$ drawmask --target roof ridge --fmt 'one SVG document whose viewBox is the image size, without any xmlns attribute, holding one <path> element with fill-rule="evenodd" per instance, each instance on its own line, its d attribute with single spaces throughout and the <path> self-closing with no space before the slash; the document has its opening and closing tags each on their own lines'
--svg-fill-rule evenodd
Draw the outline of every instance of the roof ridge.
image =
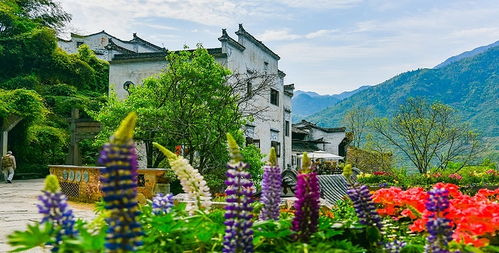
<svg viewBox="0 0 499 253">
<path fill-rule="evenodd" d="M 222 42 L 225 41 L 226 41 L 230 44 L 234 46 L 241 51 L 245 50 L 245 47 L 237 41 L 230 37 L 227 32 L 226 29 L 222 29 L 222 36 L 217 39 Z"/>
<path fill-rule="evenodd" d="M 133 33 L 133 39 L 129 41 L 131 41 L 138 40 L 151 47 L 158 50 L 162 50 L 166 49 L 164 47 L 160 47 L 152 43 L 141 38 L 136 34 L 138 33 Z"/>
<path fill-rule="evenodd" d="M 82 35 L 74 33 L 72 33 L 70 34 L 71 38 L 71 41 L 73 36 L 78 37 L 87 37 L 95 35 L 102 33 L 106 34 L 108 36 L 113 39 L 115 39 L 123 43 L 130 43 L 131 41 L 131 40 L 129 41 L 123 40 L 116 37 L 108 33 L 104 30 L 102 30 L 102 31 L 86 35 Z"/>
<path fill-rule="evenodd" d="M 268 53 L 274 58 L 277 60 L 280 60 L 280 56 L 278 55 L 270 49 L 261 41 L 257 39 L 252 35 L 245 30 L 242 24 L 239 24 L 239 30 L 234 33 L 239 36 L 244 36 Z"/>
<path fill-rule="evenodd" d="M 138 53 L 131 50 L 118 45 L 114 42 L 112 38 L 110 38 L 107 45 L 104 47 L 109 50 L 110 49 L 118 49 L 118 51 L 120 50 L 124 51 L 128 53 Z"/>
</svg>

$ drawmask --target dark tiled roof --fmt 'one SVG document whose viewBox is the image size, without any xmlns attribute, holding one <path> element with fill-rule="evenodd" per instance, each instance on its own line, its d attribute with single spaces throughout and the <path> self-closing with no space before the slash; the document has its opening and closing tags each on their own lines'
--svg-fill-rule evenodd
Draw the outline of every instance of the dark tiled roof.
<svg viewBox="0 0 499 253">
<path fill-rule="evenodd" d="M 105 46 L 106 49 L 111 50 L 115 50 L 120 52 L 123 53 L 127 54 L 131 54 L 135 53 L 135 52 L 126 48 L 120 46 L 115 43 L 114 42 L 112 38 L 110 39 L 109 40 L 108 45 Z"/>
<path fill-rule="evenodd" d="M 193 50 L 185 50 L 171 51 L 165 50 L 160 52 L 140 53 L 122 54 L 118 54 L 113 57 L 112 61 L 130 60 L 139 59 L 158 59 L 165 58 L 169 52 L 178 53 L 184 51 L 188 51 L 192 52 L 196 49 L 191 49 Z M 226 54 L 222 53 L 222 49 L 220 48 L 210 48 L 206 50 L 209 51 L 207 52 L 216 58 L 219 58 L 226 57 Z"/>
<path fill-rule="evenodd" d="M 326 128 L 320 127 L 315 124 L 312 123 L 305 120 L 303 120 L 299 123 L 293 124 L 293 126 L 300 129 L 305 128 L 315 128 L 323 131 L 328 133 L 341 132 L 345 132 L 346 130 L 346 128 L 345 127 L 333 128 Z"/>
<path fill-rule="evenodd" d="M 309 152 L 318 151 L 319 149 L 317 146 L 317 144 L 312 142 L 300 141 L 293 140 L 292 143 L 292 151 L 295 152 Z"/>
<path fill-rule="evenodd" d="M 340 200 L 346 196 L 348 187 L 346 179 L 343 175 L 339 174 L 337 175 L 319 175 L 318 178 L 320 187 L 321 197 L 331 204 L 336 204 L 337 201 Z"/>
<path fill-rule="evenodd" d="M 222 36 L 217 39 L 222 42 L 226 41 L 228 43 L 241 51 L 245 50 L 245 47 L 242 45 L 237 41 L 232 38 L 227 34 L 226 29 L 222 29 Z"/>
<path fill-rule="evenodd" d="M 310 132 L 301 128 L 299 128 L 295 126 L 294 127 L 294 123 L 292 126 L 292 133 L 307 134 Z"/>
<path fill-rule="evenodd" d="M 111 38 L 112 39 L 119 41 L 126 44 L 130 44 L 136 42 L 140 43 L 149 47 L 150 48 L 160 51 L 160 50 L 164 50 L 164 48 L 162 48 L 143 39 L 137 36 L 135 32 L 133 35 L 133 39 L 128 41 L 124 40 L 122 40 L 108 33 L 104 30 L 102 30 L 102 31 L 86 35 L 82 35 L 74 33 L 71 33 L 71 39 L 69 40 L 65 40 L 61 38 L 58 39 L 67 42 L 71 42 L 73 37 L 80 38 L 84 38 L 99 34 L 104 34 Z"/>
<path fill-rule="evenodd" d="M 91 34 L 85 35 L 80 35 L 75 33 L 71 33 L 71 39 L 72 37 L 83 38 L 88 37 L 99 34 L 104 34 L 108 36 L 113 39 L 117 40 L 123 43 L 130 43 L 130 41 L 128 41 L 122 40 L 106 32 L 104 31 L 106 30 L 102 30 L 102 31 Z"/>
<path fill-rule="evenodd" d="M 161 58 L 164 59 L 167 55 L 167 51 L 162 51 L 164 52 L 156 52 L 140 53 L 120 54 L 114 55 L 112 61 L 128 60 L 137 59 L 157 59 Z"/>
<path fill-rule="evenodd" d="M 278 73 L 279 77 L 284 78 L 286 75 L 284 72 L 278 69 Z"/>
<path fill-rule="evenodd" d="M 284 93 L 289 96 L 291 97 L 293 96 L 293 92 L 295 88 L 294 85 L 295 84 L 287 84 L 289 85 L 284 85 Z"/>
<path fill-rule="evenodd" d="M 280 58 L 280 57 L 266 46 L 262 42 L 258 40 L 249 33 L 245 31 L 245 30 L 242 25 L 243 24 L 239 24 L 239 29 L 236 33 L 237 35 L 246 37 L 247 38 L 264 51 L 271 55 L 274 59 L 279 60 Z"/>
<path fill-rule="evenodd" d="M 165 50 L 165 49 L 149 42 L 139 37 L 138 37 L 136 33 L 133 33 L 133 37 L 132 41 L 135 41 L 147 46 L 156 50 Z"/>
</svg>

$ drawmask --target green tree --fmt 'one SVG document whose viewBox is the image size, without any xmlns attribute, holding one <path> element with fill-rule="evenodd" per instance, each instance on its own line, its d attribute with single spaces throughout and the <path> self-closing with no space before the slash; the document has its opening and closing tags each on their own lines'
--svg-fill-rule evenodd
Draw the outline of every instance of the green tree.
<svg viewBox="0 0 499 253">
<path fill-rule="evenodd" d="M 184 51 L 168 54 L 167 59 L 169 66 L 159 75 L 147 78 L 142 84 L 131 88 L 129 96 L 121 101 L 112 95 L 95 118 L 102 123 L 103 129 L 100 135 L 101 140 L 105 139 L 118 123 L 128 112 L 133 111 L 137 112 L 139 118 L 136 129 L 136 139 L 144 143 L 146 148 L 148 160 L 148 166 L 155 167 L 165 158 L 151 145 L 153 141 L 160 143 L 173 150 L 177 147 L 182 147 L 183 155 L 197 168 L 205 175 L 214 174 L 224 170 L 228 156 L 225 139 L 226 133 L 237 133 L 245 120 L 238 109 L 238 96 L 231 87 L 226 84 L 230 71 L 217 63 L 207 50 L 200 47 L 193 51 Z"/>
<path fill-rule="evenodd" d="M 477 134 L 473 132 L 467 124 L 461 122 L 451 107 L 438 103 L 434 103 L 430 105 L 425 101 L 420 99 L 409 99 L 406 103 L 402 105 L 396 115 L 391 119 L 384 118 L 374 120 L 371 125 L 373 130 L 386 142 L 392 145 L 397 149 L 404 153 L 407 158 L 416 166 L 420 173 L 425 173 L 433 166 L 441 168 L 445 168 L 450 161 L 462 160 L 464 167 L 478 152 L 480 147 Z"/>
<path fill-rule="evenodd" d="M 365 141 L 368 129 L 368 124 L 371 119 L 372 121 L 373 113 L 372 109 L 368 108 L 353 108 L 345 114 L 343 120 L 343 124 L 346 126 L 347 130 L 353 133 L 353 139 L 351 143 L 354 147 L 360 148 Z"/>
<path fill-rule="evenodd" d="M 60 31 L 70 19 L 70 15 L 63 11 L 58 3 L 52 0 L 1 0 L 0 5 L 0 89 L 11 90 L 2 92 L 0 104 L 0 118 L 8 114 L 18 114 L 25 112 L 24 119 L 9 134 L 9 147 L 17 153 L 21 172 L 30 167 L 34 170 L 40 169 L 49 163 L 63 163 L 69 138 L 68 121 L 72 108 L 78 108 L 82 112 L 96 107 L 97 103 L 107 93 L 108 74 L 109 66 L 107 62 L 98 59 L 88 47 L 81 47 L 77 54 L 68 54 L 57 47 L 57 41 L 56 32 Z M 5 102 L 4 99 L 17 99 L 15 103 Z M 43 114 L 36 113 L 40 111 L 39 105 L 43 106 Z"/>
<path fill-rule="evenodd" d="M 3 0 L 0 3 L 0 35 L 11 35 L 24 32 L 30 30 L 36 26 L 42 27 L 48 27 L 54 30 L 59 31 L 63 29 L 67 23 L 69 23 L 71 19 L 71 15 L 67 13 L 63 10 L 58 2 L 50 0 Z"/>
</svg>

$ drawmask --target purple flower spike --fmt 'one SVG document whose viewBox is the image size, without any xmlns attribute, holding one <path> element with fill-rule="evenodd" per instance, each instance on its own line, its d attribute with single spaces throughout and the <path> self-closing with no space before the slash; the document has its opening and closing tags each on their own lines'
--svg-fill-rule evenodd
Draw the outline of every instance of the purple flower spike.
<svg viewBox="0 0 499 253">
<path fill-rule="evenodd" d="M 132 139 L 136 118 L 136 113 L 131 113 L 124 119 L 116 132 L 111 138 L 109 143 L 104 146 L 100 156 L 99 163 L 105 166 L 101 172 L 101 188 L 106 209 L 111 211 L 110 217 L 106 219 L 108 227 L 105 246 L 108 252 L 135 252 L 142 243 L 140 237 L 142 234 L 140 225 L 136 219 L 139 213 L 137 201 L 137 171 L 138 167 L 135 146 Z"/>
<path fill-rule="evenodd" d="M 408 244 L 403 241 L 395 240 L 391 242 L 385 244 L 385 247 L 386 253 L 400 253 L 401 250 Z"/>
<path fill-rule="evenodd" d="M 252 219 L 253 217 L 252 213 L 253 209 L 251 205 L 252 201 L 252 197 L 254 190 L 250 175 L 247 171 L 248 165 L 242 162 L 238 147 L 233 137 L 228 134 L 228 142 L 232 158 L 227 166 L 228 170 L 226 174 L 228 179 L 225 182 L 227 186 L 225 193 L 227 194 L 226 201 L 228 203 L 225 207 L 225 222 L 226 228 L 225 232 L 222 252 L 227 253 L 231 253 L 240 252 L 249 253 L 253 252 L 253 232 L 252 227 L 253 223 Z"/>
<path fill-rule="evenodd" d="M 304 242 L 308 241 L 313 233 L 317 231 L 320 203 L 320 193 L 318 180 L 316 172 L 312 172 L 311 164 L 306 153 L 303 153 L 303 165 L 301 173 L 297 177 L 297 181 L 295 197 L 298 199 L 294 202 L 295 216 L 292 222 L 292 229 L 295 233 L 294 235 L 295 239 Z"/>
<path fill-rule="evenodd" d="M 382 229 L 381 219 L 372 200 L 372 196 L 367 186 L 363 185 L 359 186 L 355 185 L 346 191 L 353 203 L 359 220 L 359 223 L 370 226 L 375 226 L 379 229 Z"/>
<path fill-rule="evenodd" d="M 152 206 L 154 214 L 158 215 L 165 214 L 169 213 L 171 209 L 173 206 L 173 194 L 169 194 L 165 195 L 159 193 L 153 198 L 152 202 Z"/>
<path fill-rule="evenodd" d="M 451 224 L 451 220 L 447 218 L 449 206 L 449 192 L 445 189 L 435 188 L 428 192 L 429 196 L 425 204 L 427 210 L 430 211 L 426 225 L 427 230 L 429 234 L 425 248 L 425 252 L 432 253 L 445 253 L 450 252 L 448 249 L 448 244 L 452 239 L 453 232 Z"/>
<path fill-rule="evenodd" d="M 264 167 L 264 170 L 262 186 L 262 194 L 261 201 L 264 205 L 262 210 L 260 214 L 260 219 L 265 220 L 271 220 L 269 219 L 278 220 L 279 218 L 282 187 L 282 179 L 281 172 L 280 168 L 276 164 L 276 156 L 275 149 L 271 147 L 270 158 L 270 164 Z"/>
<path fill-rule="evenodd" d="M 41 203 L 37 205 L 39 212 L 43 217 L 41 221 L 41 224 L 48 222 L 53 223 L 55 230 L 55 241 L 53 244 L 52 252 L 59 252 L 59 247 L 63 236 L 68 236 L 73 237 L 77 235 L 77 231 L 74 229 L 75 219 L 72 211 L 67 204 L 67 197 L 61 191 L 56 176 L 52 175 L 48 175 L 45 181 L 45 189 L 38 199 Z"/>
</svg>

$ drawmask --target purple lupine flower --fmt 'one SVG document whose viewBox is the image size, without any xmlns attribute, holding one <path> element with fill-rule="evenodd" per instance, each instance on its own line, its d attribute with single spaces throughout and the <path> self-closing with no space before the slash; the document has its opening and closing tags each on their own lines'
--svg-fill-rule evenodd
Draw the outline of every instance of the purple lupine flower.
<svg viewBox="0 0 499 253">
<path fill-rule="evenodd" d="M 426 226 L 428 233 L 427 242 L 425 246 L 425 252 L 432 253 L 445 253 L 450 252 L 448 249 L 448 244 L 452 239 L 453 232 L 451 224 L 451 220 L 447 218 L 449 206 L 449 193 L 446 189 L 434 188 L 428 192 L 429 196 L 425 204 L 426 209 L 430 212 Z"/>
<path fill-rule="evenodd" d="M 41 203 L 37 205 L 39 213 L 43 215 L 41 222 L 41 224 L 48 222 L 53 223 L 55 230 L 55 241 L 53 244 L 52 252 L 58 252 L 61 241 L 63 236 L 68 236 L 73 237 L 77 235 L 77 231 L 74 229 L 75 219 L 72 211 L 67 204 L 67 196 L 61 192 L 56 176 L 52 175 L 48 175 L 45 181 L 45 189 L 38 199 Z"/>
<path fill-rule="evenodd" d="M 110 142 L 104 146 L 98 162 L 106 167 L 101 172 L 101 187 L 106 209 L 111 211 L 110 217 L 106 219 L 109 226 L 107 232 L 105 247 L 107 248 L 107 252 L 133 252 L 142 244 L 140 237 L 142 234 L 140 225 L 136 219 L 139 213 L 137 202 L 137 160 L 135 146 L 132 139 L 136 118 L 136 113 L 130 113 L 122 122 L 115 134 L 111 137 Z"/>
<path fill-rule="evenodd" d="M 252 213 L 253 209 L 251 205 L 254 189 L 250 174 L 247 171 L 248 165 L 242 162 L 242 158 L 237 145 L 231 134 L 227 134 L 229 149 L 232 157 L 227 166 L 228 170 L 226 174 L 228 179 L 225 182 L 227 186 L 225 193 L 227 194 L 226 201 L 228 203 L 225 207 L 225 222 L 226 228 L 225 232 L 222 252 L 227 253 L 243 252 L 248 253 L 253 252 L 253 232 L 252 227 L 253 223 L 252 219 L 253 217 Z"/>
<path fill-rule="evenodd" d="M 378 229 L 382 229 L 381 219 L 372 200 L 372 196 L 367 186 L 365 185 L 353 185 L 347 190 L 347 194 L 353 202 L 354 207 L 356 211 L 360 223 L 364 225 L 373 226 L 377 227 Z"/>
<path fill-rule="evenodd" d="M 391 242 L 385 244 L 385 247 L 386 253 L 400 253 L 400 252 L 407 244 L 406 242 L 397 240 L 395 240 Z"/>
<path fill-rule="evenodd" d="M 281 171 L 277 164 L 276 159 L 277 161 L 275 149 L 272 147 L 271 149 L 269 163 L 271 164 L 264 166 L 264 171 L 262 183 L 262 194 L 261 201 L 264 205 L 260 214 L 260 219 L 265 220 L 271 220 L 269 219 L 277 220 L 279 219 L 282 185 L 282 180 Z"/>
<path fill-rule="evenodd" d="M 157 215 L 169 213 L 171 209 L 173 206 L 173 194 L 167 194 L 165 195 L 161 193 L 159 193 L 153 198 L 152 203 L 152 205 L 153 213 Z"/>
<path fill-rule="evenodd" d="M 299 240 L 304 242 L 308 241 L 312 234 L 317 231 L 320 203 L 320 196 L 319 185 L 317 175 L 310 166 L 311 164 L 306 152 L 303 155 L 303 166 L 301 171 L 297 178 L 296 191 L 295 196 L 297 199 L 294 204 L 295 212 L 295 216 L 292 222 L 292 229 L 295 233 L 294 236 L 295 240 Z"/>
</svg>

